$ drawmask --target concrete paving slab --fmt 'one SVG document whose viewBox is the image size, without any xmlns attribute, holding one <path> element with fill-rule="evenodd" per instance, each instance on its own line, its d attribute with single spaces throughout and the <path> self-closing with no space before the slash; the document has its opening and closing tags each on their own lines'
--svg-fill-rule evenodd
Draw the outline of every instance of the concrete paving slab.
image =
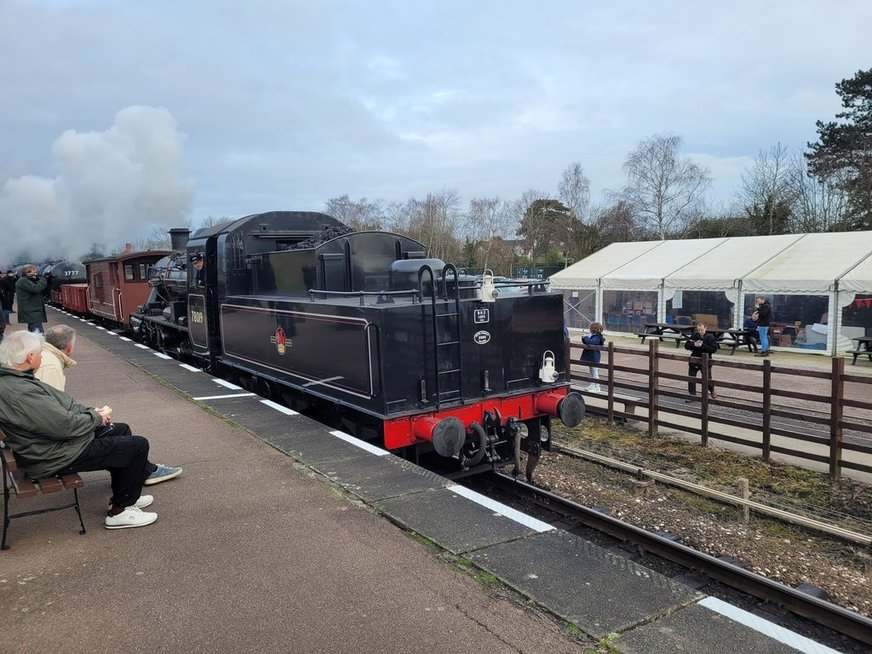
<svg viewBox="0 0 872 654">
<path fill-rule="evenodd" d="M 371 455 L 365 457 L 350 459 L 336 460 L 321 466 L 320 472 L 333 481 L 337 483 L 354 495 L 368 502 L 441 488 L 446 488 L 451 482 L 418 466 L 392 455 L 380 456 Z"/>
<path fill-rule="evenodd" d="M 600 639 L 613 632 L 620 632 L 662 616 L 696 599 L 699 595 L 646 568 L 612 554 L 590 542 L 568 533 L 556 530 L 524 539 L 492 546 L 468 555 L 471 560 L 523 594 L 548 607 L 559 615 L 571 621 L 593 637 Z"/>
<path fill-rule="evenodd" d="M 612 643 L 622 654 L 674 654 L 680 652 L 700 654 L 788 654 L 798 650 L 700 605 L 694 605 L 679 610 L 652 623 L 640 626 L 622 635 Z"/>
<path fill-rule="evenodd" d="M 534 530 L 471 501 L 448 489 L 439 489 L 431 491 L 373 502 L 376 508 L 399 524 L 438 543 L 442 547 L 455 554 L 468 552 L 499 543 L 524 537 L 536 533 Z"/>
</svg>

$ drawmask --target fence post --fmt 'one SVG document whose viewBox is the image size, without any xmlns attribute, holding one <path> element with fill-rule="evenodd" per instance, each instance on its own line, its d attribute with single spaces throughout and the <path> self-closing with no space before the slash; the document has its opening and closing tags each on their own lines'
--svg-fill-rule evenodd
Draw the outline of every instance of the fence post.
<svg viewBox="0 0 872 654">
<path fill-rule="evenodd" d="M 831 407 L 830 430 L 830 476 L 834 478 L 840 477 L 841 469 L 841 457 L 842 429 L 844 385 L 843 377 L 844 373 L 845 359 L 835 356 L 832 360 L 831 385 Z"/>
<path fill-rule="evenodd" d="M 771 454 L 771 361 L 767 358 L 763 360 L 762 396 L 762 457 L 765 462 L 769 463 Z"/>
<path fill-rule="evenodd" d="M 657 424 L 658 416 L 658 399 L 659 377 L 659 339 L 651 339 L 649 342 L 649 369 L 648 392 L 649 399 L 648 432 L 648 436 L 652 438 L 658 436 L 658 428 Z"/>
<path fill-rule="evenodd" d="M 709 368 L 710 354 L 703 352 L 701 358 L 701 377 L 702 377 L 700 390 L 701 394 L 701 430 L 701 444 L 704 448 L 708 446 L 708 440 L 709 422 L 708 417 L 709 399 L 708 401 L 709 392 L 708 387 L 710 375 Z"/>
<path fill-rule="evenodd" d="M 614 424 L 614 343 L 609 340 L 608 347 L 608 354 L 609 356 L 607 372 L 607 422 L 610 426 Z"/>
</svg>

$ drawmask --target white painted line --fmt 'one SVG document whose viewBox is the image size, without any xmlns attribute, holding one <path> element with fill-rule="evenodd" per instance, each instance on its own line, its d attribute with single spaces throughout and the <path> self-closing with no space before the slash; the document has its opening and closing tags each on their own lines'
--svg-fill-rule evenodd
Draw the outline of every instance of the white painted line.
<svg viewBox="0 0 872 654">
<path fill-rule="evenodd" d="M 234 390 L 241 390 L 241 387 L 221 379 L 213 378 L 212 381 L 226 388 Z"/>
<path fill-rule="evenodd" d="M 199 401 L 232 398 L 241 397 L 246 397 L 255 396 L 255 393 L 241 393 L 239 394 L 234 394 L 211 396 L 207 396 L 197 397 L 191 398 Z"/>
<path fill-rule="evenodd" d="M 107 330 L 103 327 L 98 325 L 98 326 L 95 327 L 99 330 L 105 331 Z"/>
<path fill-rule="evenodd" d="M 705 597 L 699 604 L 763 634 L 787 645 L 805 654 L 839 654 L 837 650 L 828 647 L 773 623 L 714 597 Z"/>
<path fill-rule="evenodd" d="M 81 322 L 85 322 L 87 321 L 83 318 L 79 318 L 79 319 Z"/>
<path fill-rule="evenodd" d="M 183 368 L 192 372 L 200 372 L 200 369 L 195 367 L 188 364 L 179 364 L 179 366 Z"/>
<path fill-rule="evenodd" d="M 110 335 L 117 336 L 118 336 L 118 334 L 110 330 L 106 330 L 106 333 Z"/>
<path fill-rule="evenodd" d="M 483 506 L 503 516 L 513 520 L 538 532 L 546 532 L 556 529 L 550 525 L 496 501 L 482 495 L 465 487 L 458 485 L 454 485 L 447 488 L 451 491 Z"/>
<path fill-rule="evenodd" d="M 147 345 L 136 343 L 134 345 L 139 348 L 142 349 L 149 349 Z"/>
<path fill-rule="evenodd" d="M 131 339 L 128 338 L 123 336 L 119 336 L 119 339 L 123 341 L 130 342 L 131 342 Z"/>
<path fill-rule="evenodd" d="M 331 434 L 349 443 L 378 456 L 383 456 L 388 454 L 389 452 L 341 431 L 330 431 Z"/>
<path fill-rule="evenodd" d="M 288 415 L 299 415 L 299 413 L 289 408 L 279 404 L 270 400 L 261 400 L 261 403 L 282 413 Z"/>
<path fill-rule="evenodd" d="M 173 359 L 170 356 L 163 353 L 157 352 L 152 353 L 157 357 L 167 360 Z"/>
</svg>

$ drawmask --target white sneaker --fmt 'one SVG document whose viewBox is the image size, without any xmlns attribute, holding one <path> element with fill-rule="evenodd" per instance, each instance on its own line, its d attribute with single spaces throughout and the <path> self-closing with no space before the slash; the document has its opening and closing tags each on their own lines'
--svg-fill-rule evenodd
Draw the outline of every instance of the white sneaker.
<svg viewBox="0 0 872 654">
<path fill-rule="evenodd" d="M 591 392 L 596 392 L 598 388 L 598 385 L 594 383 L 590 383 L 585 389 L 586 391 Z"/>
<path fill-rule="evenodd" d="M 130 506 L 116 516 L 107 515 L 105 519 L 105 527 L 108 529 L 119 529 L 145 526 L 151 524 L 157 520 L 157 513 L 145 512 L 134 506 Z"/>
<path fill-rule="evenodd" d="M 138 509 L 143 509 L 149 506 L 153 503 L 154 498 L 150 495 L 141 495 L 138 499 L 132 506 Z M 113 505 L 110 502 L 109 509 L 110 511 Z"/>
<path fill-rule="evenodd" d="M 590 389 L 594 392 L 598 393 L 602 393 L 603 392 L 599 384 L 594 384 L 592 389 Z"/>
</svg>

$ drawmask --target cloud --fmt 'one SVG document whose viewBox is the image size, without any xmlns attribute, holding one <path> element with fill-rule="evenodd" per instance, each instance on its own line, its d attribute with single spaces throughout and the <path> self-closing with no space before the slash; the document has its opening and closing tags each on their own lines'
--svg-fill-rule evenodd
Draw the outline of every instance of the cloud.
<svg viewBox="0 0 872 654">
<path fill-rule="evenodd" d="M 77 258 L 90 251 L 94 243 L 105 249 L 145 236 L 155 225 L 167 228 L 184 224 L 191 207 L 194 185 L 184 172 L 184 138 L 169 110 L 160 107 L 130 106 L 116 113 L 113 126 L 102 132 L 66 130 L 54 143 L 51 150 L 53 164 L 58 172 L 54 179 L 29 175 L 8 179 L 0 192 L 0 213 L 4 218 L 4 238 L 0 246 L 0 261 L 9 262 L 22 256 L 34 261 L 49 257 Z"/>
</svg>

